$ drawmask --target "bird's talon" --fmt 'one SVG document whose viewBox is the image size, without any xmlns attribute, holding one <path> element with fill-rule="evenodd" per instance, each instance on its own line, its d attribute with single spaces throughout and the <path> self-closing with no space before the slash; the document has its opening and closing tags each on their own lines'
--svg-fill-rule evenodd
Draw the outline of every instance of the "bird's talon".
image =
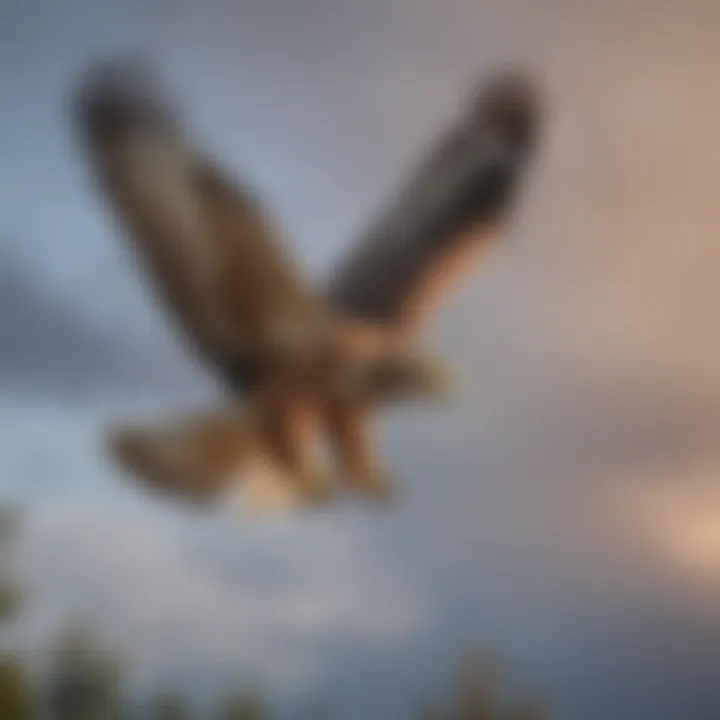
<svg viewBox="0 0 720 720">
<path fill-rule="evenodd" d="M 395 496 L 395 490 L 391 475 L 381 470 L 375 469 L 362 471 L 351 475 L 351 481 L 355 489 L 364 497 L 369 500 L 385 503 L 391 502 Z"/>
</svg>

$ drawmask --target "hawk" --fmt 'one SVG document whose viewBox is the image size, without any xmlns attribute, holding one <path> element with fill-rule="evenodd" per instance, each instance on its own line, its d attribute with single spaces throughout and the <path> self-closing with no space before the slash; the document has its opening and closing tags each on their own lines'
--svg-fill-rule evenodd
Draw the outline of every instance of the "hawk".
<svg viewBox="0 0 720 720">
<path fill-rule="evenodd" d="M 445 399 L 453 374 L 422 345 L 422 330 L 461 275 L 502 237 L 538 139 L 539 104 L 535 85 L 521 73 L 500 73 L 475 88 L 462 111 L 409 174 L 409 178 L 331 274 L 326 285 L 314 287 L 303 278 L 268 211 L 252 189 L 198 147 L 176 107 L 153 76 L 119 63 L 92 67 L 73 95 L 73 118 L 99 190 L 113 210 L 142 269 L 196 355 L 223 383 L 227 396 L 219 407 L 146 426 L 122 426 L 108 433 L 108 449 L 118 464 L 152 490 L 197 503 L 214 503 L 247 476 L 248 467 L 263 465 L 270 475 L 283 478 L 284 496 L 289 502 L 313 503 L 329 497 L 338 478 L 373 499 L 390 497 L 393 483 L 373 450 L 371 428 L 373 413 L 392 402 Z M 317 455 L 319 446 L 329 447 L 334 463 L 326 470 Z"/>
</svg>

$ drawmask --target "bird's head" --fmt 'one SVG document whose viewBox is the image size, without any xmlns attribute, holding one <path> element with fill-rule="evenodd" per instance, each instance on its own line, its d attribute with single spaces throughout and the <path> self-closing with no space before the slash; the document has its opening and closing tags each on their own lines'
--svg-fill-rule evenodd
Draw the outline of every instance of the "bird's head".
<svg viewBox="0 0 720 720">
<path fill-rule="evenodd" d="M 395 327 L 355 322 L 346 320 L 337 326 L 330 352 L 331 361 L 325 377 L 321 382 L 331 397 L 374 404 L 419 401 L 442 401 L 449 398 L 453 385 L 453 374 L 443 361 L 415 345 L 414 340 Z"/>
<path fill-rule="evenodd" d="M 444 401 L 451 397 L 454 384 L 453 374 L 445 364 L 431 356 L 417 354 L 408 354 L 364 359 L 345 368 L 340 378 L 341 392 L 372 404 L 389 402 Z"/>
</svg>

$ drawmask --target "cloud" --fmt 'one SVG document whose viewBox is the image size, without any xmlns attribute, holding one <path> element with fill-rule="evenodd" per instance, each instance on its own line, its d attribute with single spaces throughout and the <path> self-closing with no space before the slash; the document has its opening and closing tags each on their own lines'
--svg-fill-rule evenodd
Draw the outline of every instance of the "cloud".
<svg viewBox="0 0 720 720">
<path fill-rule="evenodd" d="M 10 396 L 80 402 L 102 399 L 141 397 L 149 393 L 159 397 L 164 393 L 175 393 L 192 381 L 193 374 L 183 362 L 181 356 L 163 355 L 161 342 L 154 344 L 151 338 L 130 335 L 124 328 L 114 333 L 112 328 L 91 322 L 80 308 L 57 296 L 32 273 L 27 263 L 5 252 L 0 259 L 0 390 L 6 397 Z M 201 387 L 202 379 L 197 379 L 197 386 Z"/>
<path fill-rule="evenodd" d="M 141 680 L 151 682 L 170 669 L 176 674 L 212 679 L 213 669 L 226 679 L 257 677 L 286 693 L 320 681 L 333 661 L 324 650 L 329 644 L 342 643 L 358 648 L 392 646 L 417 632 L 425 611 L 405 580 L 364 545 L 363 537 L 334 524 L 320 532 L 313 528 L 287 527 L 249 529 L 177 516 L 122 503 L 73 502 L 49 504 L 33 513 L 22 548 L 21 562 L 34 605 L 26 625 L 18 631 L 25 645 L 34 646 L 56 626 L 79 613 L 124 647 L 130 647 Z"/>
</svg>

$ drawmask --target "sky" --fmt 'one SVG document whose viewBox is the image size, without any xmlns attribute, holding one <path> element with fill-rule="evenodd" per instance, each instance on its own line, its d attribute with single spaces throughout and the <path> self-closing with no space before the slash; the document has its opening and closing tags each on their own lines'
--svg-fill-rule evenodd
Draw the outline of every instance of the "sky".
<svg viewBox="0 0 720 720">
<path fill-rule="evenodd" d="M 94 618 L 108 635 L 132 647 L 137 683 L 186 682 L 201 690 L 237 677 L 273 687 L 289 719 L 298 697 L 328 697 L 341 718 L 404 720 L 415 704 L 445 685 L 452 663 L 469 648 L 491 649 L 509 661 L 521 683 L 545 696 L 562 720 L 654 720 L 720 716 L 720 334 L 720 245 L 716 240 L 720 178 L 720 92 L 717 81 L 719 5 L 708 1 L 581 0 L 305 0 L 223 1 L 3 0 L 0 14 L 0 497 L 27 511 L 18 561 L 31 600 L 15 632 L 30 652 L 70 617 Z M 175 92 L 198 142 L 259 191 L 273 209 L 304 270 L 319 283 L 479 78 L 506 64 L 529 66 L 546 94 L 547 123 L 538 161 L 505 241 L 491 260 L 453 293 L 428 333 L 463 378 L 463 392 L 452 407 L 392 412 L 378 422 L 377 439 L 401 483 L 400 504 L 392 512 L 350 502 L 313 514 L 249 524 L 224 511 L 197 513 L 161 503 L 134 488 L 101 456 L 99 441 L 108 422 L 196 407 L 215 398 L 214 380 L 192 364 L 139 279 L 118 230 L 97 199 L 77 146 L 64 101 L 89 61 L 141 51 L 158 64 Z"/>
</svg>

